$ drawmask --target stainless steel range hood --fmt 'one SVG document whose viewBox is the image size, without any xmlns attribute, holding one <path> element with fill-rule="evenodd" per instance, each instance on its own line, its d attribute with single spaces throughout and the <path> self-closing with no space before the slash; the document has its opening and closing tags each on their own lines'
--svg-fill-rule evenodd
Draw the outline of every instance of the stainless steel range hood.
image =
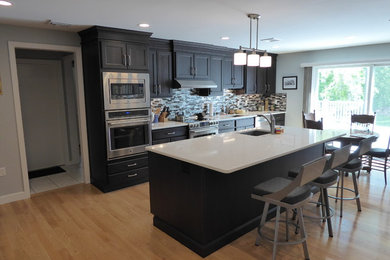
<svg viewBox="0 0 390 260">
<path fill-rule="evenodd" d="M 180 88 L 193 88 L 200 89 L 213 88 L 217 88 L 217 84 L 213 81 L 209 80 L 176 80 Z"/>
</svg>

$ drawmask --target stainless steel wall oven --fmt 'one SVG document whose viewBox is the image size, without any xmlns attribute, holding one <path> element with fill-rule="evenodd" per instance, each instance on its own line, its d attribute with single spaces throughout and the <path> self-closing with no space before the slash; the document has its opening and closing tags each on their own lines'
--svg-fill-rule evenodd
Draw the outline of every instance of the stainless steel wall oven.
<svg viewBox="0 0 390 260">
<path fill-rule="evenodd" d="M 151 144 L 151 131 L 150 108 L 143 108 L 145 109 L 119 110 L 106 111 L 107 155 L 109 160 L 121 157 L 135 154 L 145 152 L 145 147 Z"/>
</svg>

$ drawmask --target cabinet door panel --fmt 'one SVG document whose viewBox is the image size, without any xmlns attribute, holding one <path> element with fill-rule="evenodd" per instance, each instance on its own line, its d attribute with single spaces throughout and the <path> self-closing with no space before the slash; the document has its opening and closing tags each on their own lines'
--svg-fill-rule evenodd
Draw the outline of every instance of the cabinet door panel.
<svg viewBox="0 0 390 260">
<path fill-rule="evenodd" d="M 245 93 L 248 94 L 255 94 L 257 90 L 256 75 L 256 71 L 257 67 L 251 67 L 245 66 L 245 88 Z"/>
<path fill-rule="evenodd" d="M 133 44 L 127 44 L 127 47 L 128 69 L 141 70 L 147 70 L 148 68 L 148 55 L 147 48 L 145 45 Z"/>
<path fill-rule="evenodd" d="M 229 89 L 233 87 L 232 79 L 233 77 L 232 72 L 233 74 L 233 60 L 230 58 L 224 58 L 223 63 L 222 73 L 223 81 L 223 88 L 225 89 Z"/>
<path fill-rule="evenodd" d="M 126 44 L 122 42 L 118 41 L 103 41 L 102 40 L 101 45 L 102 67 L 105 68 L 122 69 L 126 69 L 127 68 L 126 59 Z"/>
<path fill-rule="evenodd" d="M 193 54 L 189 53 L 185 53 L 177 52 L 175 55 L 176 59 L 175 68 L 175 74 L 176 78 L 188 79 L 192 79 L 194 77 L 193 72 Z"/>
<path fill-rule="evenodd" d="M 210 56 L 206 55 L 202 55 L 196 54 L 194 56 L 195 77 L 197 79 L 209 79 L 210 77 Z"/>
<path fill-rule="evenodd" d="M 244 66 L 233 65 L 233 79 L 234 89 L 239 89 L 243 88 L 243 70 Z"/>
<path fill-rule="evenodd" d="M 172 63 L 172 53 L 168 51 L 157 51 L 157 75 L 158 93 L 159 97 L 166 97 L 171 96 L 171 90 L 173 82 Z"/>
<path fill-rule="evenodd" d="M 158 89 L 157 82 L 157 52 L 155 49 L 151 49 L 150 51 L 149 49 L 149 64 L 150 84 L 150 97 L 153 98 L 157 97 L 158 93 L 157 94 Z"/>
<path fill-rule="evenodd" d="M 214 81 L 217 85 L 217 88 L 215 89 L 210 89 L 210 94 L 215 95 L 222 95 L 223 92 L 222 87 L 222 80 L 223 82 L 222 76 L 223 62 L 223 58 L 221 57 L 211 57 L 211 58 L 210 79 Z"/>
</svg>

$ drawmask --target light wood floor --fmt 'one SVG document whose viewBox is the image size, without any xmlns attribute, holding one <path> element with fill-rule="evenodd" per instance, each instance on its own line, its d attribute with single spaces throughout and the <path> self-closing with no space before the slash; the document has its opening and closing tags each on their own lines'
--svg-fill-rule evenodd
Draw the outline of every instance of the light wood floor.
<svg viewBox="0 0 390 260">
<path fill-rule="evenodd" d="M 159 259 L 179 260 L 203 259 L 152 225 L 152 216 L 149 211 L 149 187 L 147 183 L 106 194 L 100 192 L 92 186 L 82 184 L 34 195 L 31 199 L 0 205 L 0 259 L 8 260 L 15 259 Z M 382 173 L 374 172 L 370 175 L 363 174 L 359 179 L 362 201 L 362 212 L 357 214 L 355 201 L 345 201 L 344 217 L 340 220 L 337 209 L 334 219 L 334 238 L 328 238 L 326 226 L 319 222 L 307 219 L 305 221 L 309 237 L 308 243 L 311 259 L 389 259 L 390 251 L 390 200 L 389 187 L 385 188 Z M 235 241 L 207 257 L 206 259 L 220 260 L 233 259 L 271 259 L 272 246 L 266 242 L 258 247 L 253 244 L 257 233 L 253 230 Z M 278 259 L 303 259 L 302 247 L 298 245 L 278 247 Z M 351 177 L 346 182 L 351 186 Z M 306 212 L 314 208 L 310 206 Z"/>
</svg>

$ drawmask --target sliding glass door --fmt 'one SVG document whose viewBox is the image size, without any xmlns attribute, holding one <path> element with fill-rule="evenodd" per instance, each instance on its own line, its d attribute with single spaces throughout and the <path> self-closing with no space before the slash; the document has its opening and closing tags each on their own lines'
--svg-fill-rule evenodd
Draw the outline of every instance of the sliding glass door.
<svg viewBox="0 0 390 260">
<path fill-rule="evenodd" d="M 338 66 L 314 68 L 313 72 L 313 89 L 311 97 L 311 111 L 315 110 L 317 120 L 322 117 L 324 121 L 324 129 L 349 129 L 351 114 L 371 114 L 376 113 L 375 131 L 381 133 L 381 142 L 387 142 L 390 131 L 390 65 L 373 65 L 351 66 Z"/>
</svg>

